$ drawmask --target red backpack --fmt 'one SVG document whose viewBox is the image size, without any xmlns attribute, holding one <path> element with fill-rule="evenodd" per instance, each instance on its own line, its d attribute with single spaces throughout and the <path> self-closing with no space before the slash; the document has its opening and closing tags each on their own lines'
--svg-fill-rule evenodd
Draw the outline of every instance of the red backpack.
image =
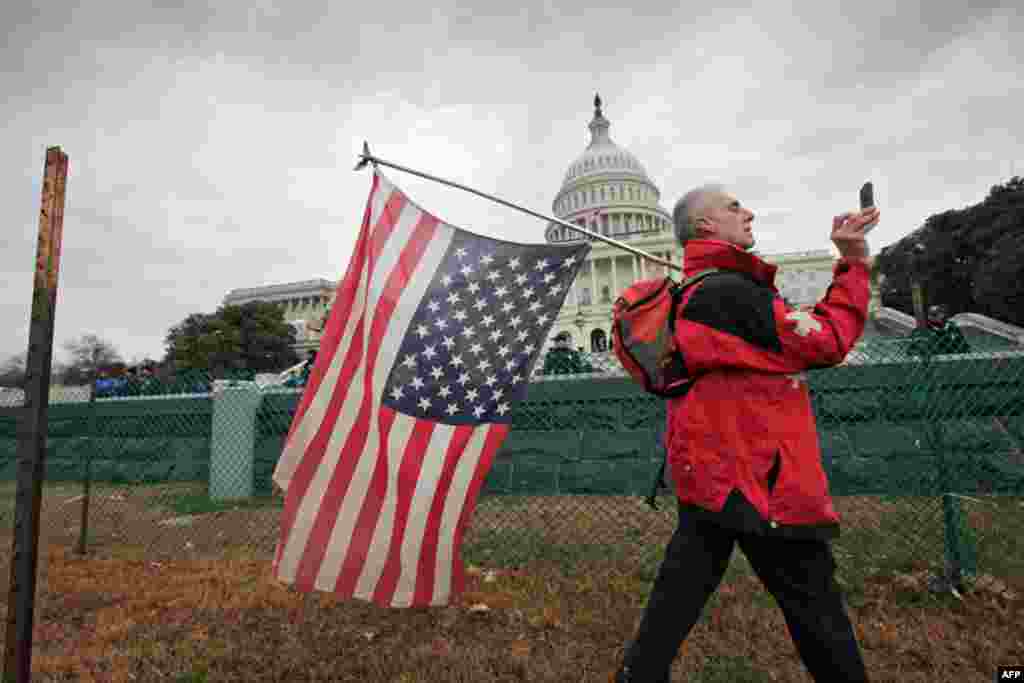
<svg viewBox="0 0 1024 683">
<path fill-rule="evenodd" d="M 626 372 L 648 392 L 663 397 L 680 396 L 688 390 L 691 378 L 687 376 L 682 356 L 675 344 L 674 329 L 677 309 L 681 302 L 684 291 L 706 277 L 718 271 L 708 268 L 678 284 L 668 277 L 637 282 L 624 290 L 613 306 L 612 334 L 614 351 Z"/>
</svg>

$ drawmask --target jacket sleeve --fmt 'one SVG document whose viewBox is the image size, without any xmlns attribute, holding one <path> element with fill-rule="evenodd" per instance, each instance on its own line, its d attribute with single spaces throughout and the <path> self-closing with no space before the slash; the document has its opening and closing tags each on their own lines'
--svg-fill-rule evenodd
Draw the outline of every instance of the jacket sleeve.
<svg viewBox="0 0 1024 683">
<path fill-rule="evenodd" d="M 774 290 L 739 274 L 730 274 L 709 278 L 698 285 L 684 300 L 682 314 L 677 323 L 675 335 L 689 374 L 696 375 L 727 368 L 742 369 L 774 373 L 793 373 L 813 368 L 828 367 L 841 363 L 863 333 L 870 295 L 869 273 L 867 264 L 839 261 L 834 268 L 833 280 L 824 296 L 810 312 L 789 307 Z"/>
</svg>

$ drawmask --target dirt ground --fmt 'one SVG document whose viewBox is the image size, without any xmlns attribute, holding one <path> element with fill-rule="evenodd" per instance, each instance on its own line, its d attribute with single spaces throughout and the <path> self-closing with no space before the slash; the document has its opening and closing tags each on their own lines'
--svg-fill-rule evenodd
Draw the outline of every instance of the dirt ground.
<svg viewBox="0 0 1024 683">
<path fill-rule="evenodd" d="M 33 681 L 391 681 L 607 681 L 636 625 L 663 545 L 673 530 L 675 510 L 652 511 L 635 498 L 486 499 L 481 502 L 464 550 L 472 577 L 467 592 L 449 608 L 387 610 L 322 594 L 300 594 L 275 581 L 270 569 L 280 509 L 274 505 L 187 513 L 175 502 L 194 492 L 186 487 L 97 488 L 90 502 L 89 554 L 76 555 L 82 501 L 78 487 L 48 489 L 44 501 Z M 1024 508 L 1019 501 L 969 501 L 963 507 L 979 540 L 979 578 L 961 598 L 929 591 L 928 577 L 941 560 L 941 503 L 860 498 L 836 500 L 844 520 L 844 536 L 835 546 L 851 615 L 873 681 L 990 681 L 998 664 L 1024 663 Z M 727 577 L 676 660 L 673 681 L 809 681 L 790 641 L 780 612 L 737 552 Z M 10 507 L 4 507 L 0 543 L 10 549 Z M 9 552 L 0 553 L 0 574 L 6 582 Z"/>
</svg>

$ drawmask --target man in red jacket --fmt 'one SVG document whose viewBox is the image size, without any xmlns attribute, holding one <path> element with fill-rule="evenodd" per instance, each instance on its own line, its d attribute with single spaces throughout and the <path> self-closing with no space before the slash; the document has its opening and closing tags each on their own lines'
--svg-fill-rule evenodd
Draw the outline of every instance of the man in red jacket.
<svg viewBox="0 0 1024 683">
<path fill-rule="evenodd" d="M 720 186 L 704 186 L 685 195 L 674 209 L 675 232 L 685 251 L 685 276 L 710 268 L 721 270 L 686 291 L 674 332 L 693 385 L 686 395 L 669 400 L 666 439 L 669 468 L 679 503 L 679 524 L 668 546 L 637 633 L 615 678 L 616 683 L 668 683 L 672 660 L 726 571 L 735 544 L 739 545 L 763 584 L 779 603 L 798 653 L 816 682 L 867 682 L 865 667 L 834 575 L 835 565 L 828 540 L 838 535 L 838 522 L 821 462 L 815 420 L 803 371 L 840 364 L 863 333 L 870 295 L 867 232 L 878 223 L 879 213 L 875 208 L 834 217 L 831 238 L 841 254 L 830 287 L 811 312 L 787 306 L 773 283 L 777 268 L 752 254 L 754 214 Z"/>
</svg>

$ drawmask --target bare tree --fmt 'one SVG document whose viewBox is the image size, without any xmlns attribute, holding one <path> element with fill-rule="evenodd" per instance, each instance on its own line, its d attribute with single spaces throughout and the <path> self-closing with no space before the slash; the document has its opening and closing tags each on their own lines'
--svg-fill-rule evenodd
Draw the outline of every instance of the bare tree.
<svg viewBox="0 0 1024 683">
<path fill-rule="evenodd" d="M 24 386 L 27 370 L 26 353 L 10 355 L 0 366 L 0 387 L 7 387 L 24 388 Z"/>
<path fill-rule="evenodd" d="M 97 371 L 117 365 L 123 365 L 123 359 L 112 343 L 94 334 L 90 333 L 66 342 L 63 346 L 70 357 L 70 362 L 63 366 L 62 379 L 65 384 L 80 384 L 89 383 Z"/>
</svg>

